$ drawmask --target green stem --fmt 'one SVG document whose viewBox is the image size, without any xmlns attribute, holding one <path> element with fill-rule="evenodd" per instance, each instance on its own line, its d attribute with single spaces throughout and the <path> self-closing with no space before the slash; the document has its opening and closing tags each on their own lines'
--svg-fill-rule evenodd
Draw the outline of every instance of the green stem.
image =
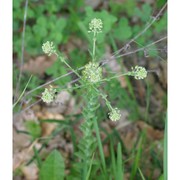
<svg viewBox="0 0 180 180">
<path fill-rule="evenodd" d="M 95 59 L 95 55 L 96 51 L 95 53 L 96 47 L 96 32 L 94 32 L 93 41 L 93 55 L 92 60 L 94 63 Z"/>
<path fill-rule="evenodd" d="M 81 78 L 80 74 L 73 69 L 68 63 L 65 59 L 65 58 L 60 55 L 56 53 L 55 53 L 58 58 L 60 58 L 61 62 L 62 62 L 72 71 L 79 77 Z"/>
</svg>

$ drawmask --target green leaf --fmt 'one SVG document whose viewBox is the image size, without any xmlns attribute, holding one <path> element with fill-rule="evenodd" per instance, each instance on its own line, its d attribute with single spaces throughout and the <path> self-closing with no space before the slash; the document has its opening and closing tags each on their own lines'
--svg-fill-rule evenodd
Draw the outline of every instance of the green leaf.
<svg viewBox="0 0 180 180">
<path fill-rule="evenodd" d="M 63 18 L 57 19 L 57 16 L 55 22 L 56 20 L 56 28 L 58 28 L 57 32 L 62 31 L 65 27 L 67 23 L 67 22 L 68 21 Z"/>
<path fill-rule="evenodd" d="M 40 137 L 41 133 L 41 128 L 39 124 L 34 121 L 26 121 L 25 125 L 28 131 L 32 137 L 34 139 L 35 139 L 39 137 Z"/>
<path fill-rule="evenodd" d="M 119 1 L 115 2 L 116 1 L 112 0 L 109 2 L 109 5 L 111 9 L 111 13 L 117 15 L 115 16 L 119 16 L 120 13 L 127 13 L 127 15 L 131 17 L 132 16 L 134 15 L 134 11 L 132 11 L 137 5 L 136 6 L 136 1 L 132 0 L 126 0 L 125 4 L 123 1 Z"/>
<path fill-rule="evenodd" d="M 167 11 L 160 20 L 154 23 L 155 31 L 159 33 L 162 32 L 162 31 L 167 29 Z"/>
<path fill-rule="evenodd" d="M 59 76 L 67 73 L 68 72 L 64 66 L 64 65 L 61 64 L 59 60 L 56 60 L 53 65 L 46 70 L 46 72 L 47 74 L 53 76 L 51 77 L 55 78 Z M 71 81 L 71 77 L 69 76 L 65 77 L 61 79 L 61 84 L 65 84 L 70 81 Z M 57 81 L 56 83 L 58 83 Z"/>
<path fill-rule="evenodd" d="M 130 38 L 132 34 L 132 30 L 130 26 L 129 27 L 128 19 L 126 18 L 121 18 L 118 24 L 118 26 L 114 31 L 114 37 L 121 41 L 124 41 L 129 39 Z"/>
<path fill-rule="evenodd" d="M 117 170 L 116 168 L 117 172 L 117 177 L 120 179 L 124 179 L 123 176 L 123 169 L 122 154 L 122 150 L 121 145 L 119 142 L 118 144 L 117 159 Z"/>
<path fill-rule="evenodd" d="M 134 12 L 134 14 L 138 16 L 143 22 L 147 22 L 148 21 L 150 16 L 151 16 L 152 12 L 152 7 L 148 4 L 147 3 L 142 5 L 142 9 L 136 8 Z"/>
<path fill-rule="evenodd" d="M 166 0 L 157 0 L 156 3 L 158 8 L 162 8 L 163 4 L 164 6 L 167 1 L 168 0 Z"/>
<path fill-rule="evenodd" d="M 159 178 L 158 180 L 166 180 L 168 179 L 165 179 L 163 173 Z"/>
<path fill-rule="evenodd" d="M 145 136 L 145 132 L 144 130 L 141 134 L 140 140 L 139 140 L 137 148 L 137 153 L 136 153 L 134 161 L 131 172 L 130 180 L 134 180 L 136 176 L 136 174 L 140 164 L 141 154 L 142 156 L 142 149 L 143 151 L 142 146 L 144 142 Z"/>
<path fill-rule="evenodd" d="M 56 150 L 55 150 L 50 153 L 50 154 L 43 163 L 41 168 L 40 171 L 40 180 L 63 180 L 65 175 L 64 172 L 65 168 L 63 159 L 60 153 Z"/>
<path fill-rule="evenodd" d="M 20 9 L 23 1 L 21 0 L 17 0 L 19 1 L 13 1 L 13 8 L 17 10 L 19 7 Z M 13 12 L 14 14 L 14 11 Z"/>
</svg>

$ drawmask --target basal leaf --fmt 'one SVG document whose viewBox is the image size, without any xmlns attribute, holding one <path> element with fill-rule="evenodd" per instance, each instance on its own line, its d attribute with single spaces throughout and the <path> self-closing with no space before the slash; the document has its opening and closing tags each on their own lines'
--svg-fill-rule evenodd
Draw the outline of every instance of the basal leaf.
<svg viewBox="0 0 180 180">
<path fill-rule="evenodd" d="M 56 150 L 55 150 L 50 153 L 50 154 L 43 163 L 41 168 L 40 171 L 39 176 L 40 180 L 63 180 L 64 178 L 64 167 L 65 169 L 64 164 L 64 162 L 62 157 L 60 153 Z"/>
</svg>

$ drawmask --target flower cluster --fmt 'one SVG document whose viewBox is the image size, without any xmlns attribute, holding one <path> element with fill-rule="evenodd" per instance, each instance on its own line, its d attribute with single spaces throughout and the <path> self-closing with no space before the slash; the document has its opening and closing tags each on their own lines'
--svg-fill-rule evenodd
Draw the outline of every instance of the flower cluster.
<svg viewBox="0 0 180 180">
<path fill-rule="evenodd" d="M 49 56 L 54 53 L 56 53 L 55 46 L 54 47 L 53 42 L 46 41 L 48 42 L 44 43 L 43 42 L 42 49 L 45 54 L 49 54 L 47 55 Z"/>
<path fill-rule="evenodd" d="M 90 62 L 86 65 L 85 64 L 85 69 L 82 71 L 83 79 L 87 82 L 95 83 L 100 81 L 102 78 L 102 67 L 100 67 L 98 63 Z"/>
<path fill-rule="evenodd" d="M 48 88 L 45 88 L 45 90 L 42 94 L 41 100 L 42 98 L 43 102 L 49 103 L 53 102 L 53 101 L 55 97 L 56 92 L 57 92 L 55 88 L 54 90 L 52 86 L 50 86 L 48 90 Z"/>
<path fill-rule="evenodd" d="M 140 66 L 136 66 L 133 68 L 132 66 L 132 71 L 128 73 L 128 75 L 133 76 L 134 76 L 134 78 L 138 80 L 143 79 L 147 77 L 147 72 L 145 68 Z"/>
<path fill-rule="evenodd" d="M 98 33 L 102 32 L 103 24 L 101 19 L 94 18 L 94 20 L 93 18 L 89 24 L 89 31 L 88 32 Z"/>
<path fill-rule="evenodd" d="M 109 118 L 113 121 L 115 121 L 120 120 L 121 116 L 120 111 L 118 108 L 116 108 L 112 109 L 112 110 L 109 114 Z"/>
</svg>

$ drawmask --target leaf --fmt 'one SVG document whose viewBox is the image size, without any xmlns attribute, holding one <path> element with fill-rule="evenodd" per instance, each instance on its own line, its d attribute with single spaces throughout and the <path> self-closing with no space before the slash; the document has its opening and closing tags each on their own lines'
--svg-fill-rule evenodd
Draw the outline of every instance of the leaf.
<svg viewBox="0 0 180 180">
<path fill-rule="evenodd" d="M 133 0 L 126 0 L 126 3 L 125 3 L 122 1 L 116 1 L 118 2 L 114 1 L 110 1 L 109 5 L 111 9 L 111 13 L 117 15 L 115 16 L 119 16 L 120 12 L 121 14 L 123 13 L 127 13 L 127 15 L 131 17 L 132 16 L 134 15 L 134 11 L 131 10 L 133 9 L 137 6 L 135 1 Z"/>
<path fill-rule="evenodd" d="M 63 180 L 64 178 L 64 167 L 65 169 L 64 164 L 64 162 L 62 157 L 60 153 L 56 150 L 55 150 L 50 153 L 50 154 L 43 163 L 42 166 L 42 168 L 40 170 L 40 180 Z"/>
<path fill-rule="evenodd" d="M 142 156 L 141 157 L 142 153 L 142 149 L 143 151 L 142 146 L 145 138 L 145 134 L 144 130 L 141 134 L 141 136 L 138 143 L 137 151 L 135 156 L 134 161 L 131 172 L 130 180 L 134 180 L 136 176 L 137 171 L 140 163 L 140 160 Z"/>
<path fill-rule="evenodd" d="M 164 5 L 166 5 L 164 4 L 168 1 L 166 0 L 157 0 L 156 4 L 157 2 L 157 7 L 160 8 Z"/>
<path fill-rule="evenodd" d="M 28 131 L 34 140 L 35 139 L 37 138 L 40 137 L 41 133 L 41 129 L 40 125 L 33 121 L 26 121 L 26 124 L 25 125 Z"/>
<path fill-rule="evenodd" d="M 148 4 L 143 4 L 142 7 L 142 9 L 137 8 L 135 9 L 135 13 L 134 14 L 138 16 L 143 22 L 147 22 L 148 21 L 150 16 L 151 16 L 152 12 L 152 7 Z"/>
<path fill-rule="evenodd" d="M 155 31 L 158 33 L 162 32 L 162 31 L 167 29 L 167 13 L 168 12 L 164 13 L 163 17 L 158 21 L 154 23 Z"/>
<path fill-rule="evenodd" d="M 132 34 L 132 30 L 130 26 L 129 27 L 128 19 L 126 18 L 121 18 L 118 24 L 118 26 L 114 31 L 114 37 L 121 41 L 124 41 L 129 39 L 130 38 Z"/>
<path fill-rule="evenodd" d="M 59 76 L 67 73 L 67 71 L 65 67 L 65 66 L 62 65 L 59 60 L 56 60 L 53 65 L 46 70 L 46 72 L 49 76 L 50 75 L 54 78 L 58 77 Z M 67 82 L 71 81 L 71 77 L 69 76 L 62 78 L 61 81 L 62 84 L 66 84 Z"/>
<path fill-rule="evenodd" d="M 120 179 L 124 179 L 123 176 L 123 169 L 122 154 L 122 150 L 121 145 L 119 142 L 118 144 L 117 159 L 117 177 Z"/>
</svg>

